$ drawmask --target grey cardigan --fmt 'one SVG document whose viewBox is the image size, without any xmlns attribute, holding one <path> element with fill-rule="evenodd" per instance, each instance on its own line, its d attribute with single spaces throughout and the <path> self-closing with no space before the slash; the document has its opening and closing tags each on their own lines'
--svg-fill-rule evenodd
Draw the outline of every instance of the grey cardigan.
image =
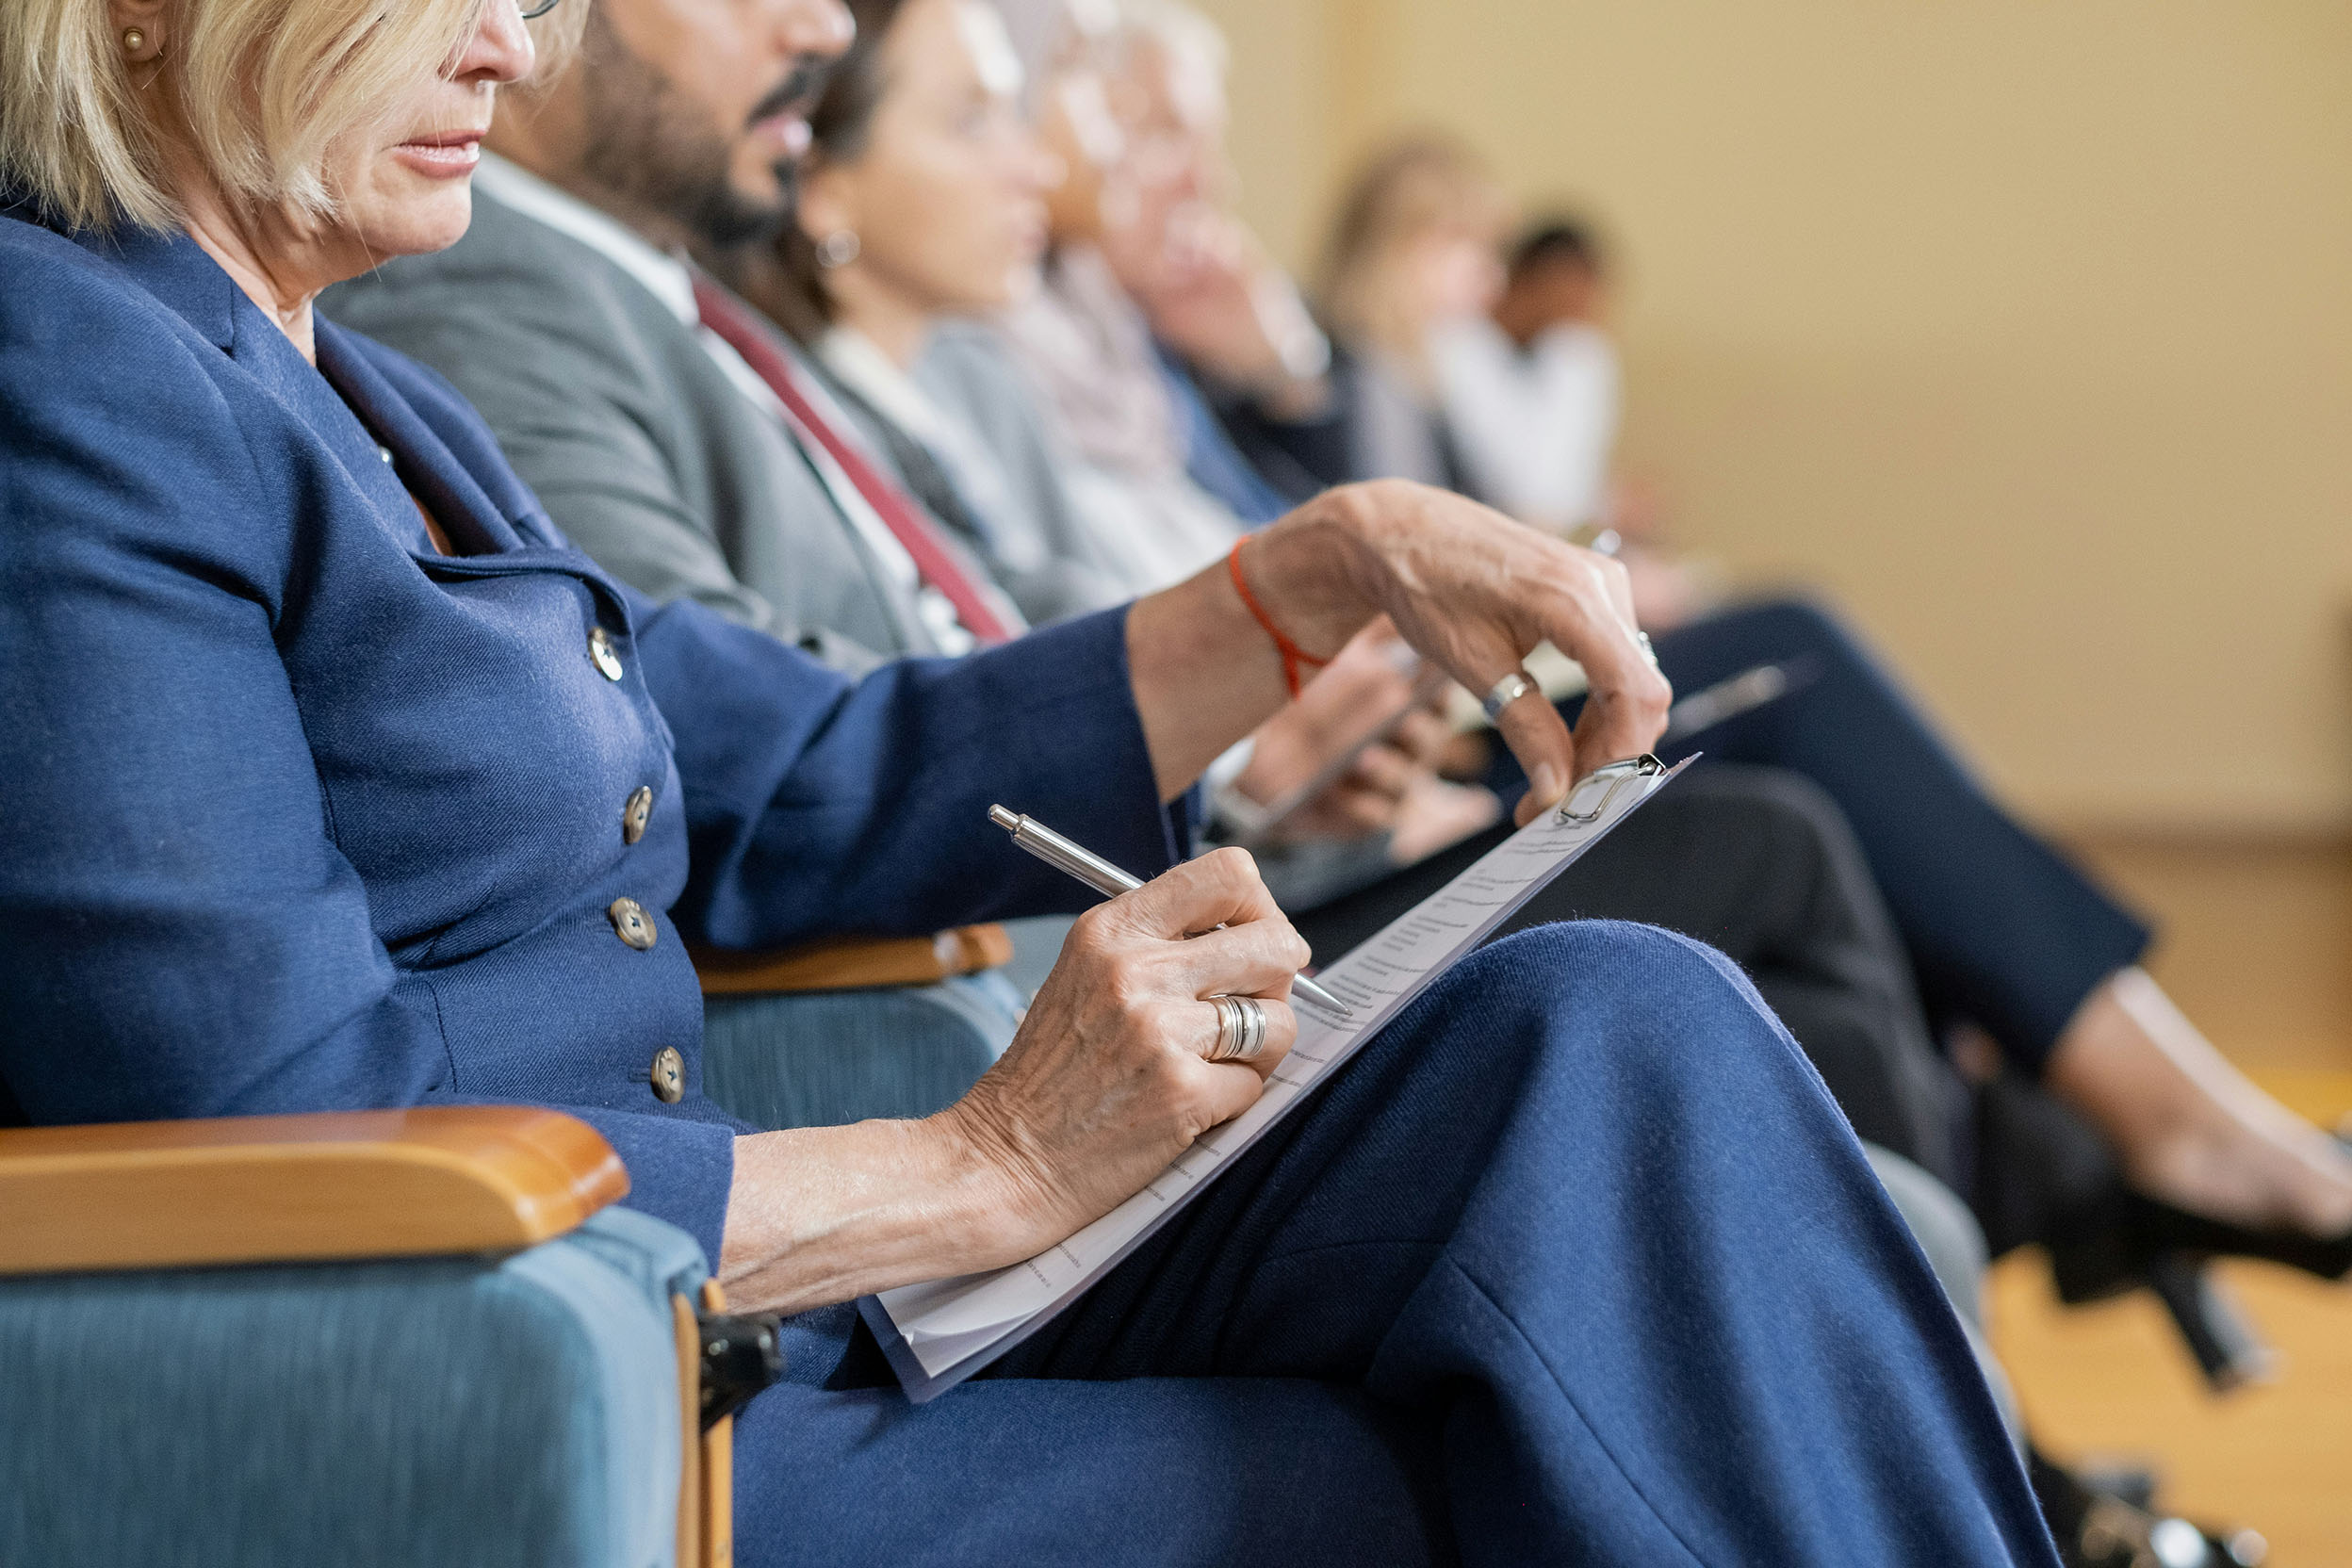
<svg viewBox="0 0 2352 1568">
<path fill-rule="evenodd" d="M 320 303 L 330 317 L 439 370 L 481 411 L 514 467 L 571 539 L 619 578 L 660 600 L 692 596 L 735 619 L 807 647 L 842 668 L 864 668 L 877 656 L 937 651 L 906 592 L 886 575 L 778 420 L 744 396 L 673 311 L 629 272 L 589 246 L 477 191 L 470 230 L 442 253 L 399 259 L 328 292 Z"/>
</svg>

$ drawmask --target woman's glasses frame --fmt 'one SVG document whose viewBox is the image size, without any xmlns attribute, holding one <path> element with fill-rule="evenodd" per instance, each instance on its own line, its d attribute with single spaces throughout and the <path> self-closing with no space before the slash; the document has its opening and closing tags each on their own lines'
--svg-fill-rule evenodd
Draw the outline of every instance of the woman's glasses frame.
<svg viewBox="0 0 2352 1568">
<path fill-rule="evenodd" d="M 520 14 L 521 20 L 528 22 L 546 15 L 561 4 L 563 0 L 538 0 L 537 4 L 526 4 Z"/>
</svg>

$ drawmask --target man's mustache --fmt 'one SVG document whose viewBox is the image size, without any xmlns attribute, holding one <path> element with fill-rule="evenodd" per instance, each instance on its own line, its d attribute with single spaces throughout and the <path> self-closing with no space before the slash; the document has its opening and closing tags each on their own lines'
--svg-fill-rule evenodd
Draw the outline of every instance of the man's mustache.
<svg viewBox="0 0 2352 1568">
<path fill-rule="evenodd" d="M 824 89 L 833 63 L 830 59 L 818 57 L 804 57 L 780 84 L 757 106 L 747 118 L 747 123 L 755 123 L 788 114 L 804 114 L 813 107 Z"/>
</svg>

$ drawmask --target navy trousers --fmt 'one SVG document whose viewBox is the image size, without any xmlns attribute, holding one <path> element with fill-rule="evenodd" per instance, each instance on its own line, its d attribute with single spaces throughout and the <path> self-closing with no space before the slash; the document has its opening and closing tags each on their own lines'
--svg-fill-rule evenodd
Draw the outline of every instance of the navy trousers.
<svg viewBox="0 0 2352 1568">
<path fill-rule="evenodd" d="M 2051 847 L 2026 830 L 1987 795 L 1870 651 L 1836 617 L 1807 603 L 1775 602 L 1721 612 L 1656 639 L 1660 666 L 1681 694 L 1691 694 L 1763 663 L 1781 662 L 1808 682 L 1789 694 L 1695 736 L 1668 759 L 1699 749 L 1715 758 L 1790 769 L 1820 785 L 1846 814 L 1908 951 L 1931 1017 L 1969 1019 L 1988 1031 L 2016 1067 L 2037 1072 L 2075 1012 L 2098 986 L 2146 952 L 2150 930 Z"/>
<path fill-rule="evenodd" d="M 1953 1313 L 1817 1076 L 1734 966 L 1712 950 L 1647 926 L 1585 923 L 1541 927 L 1486 948 L 1461 964 L 1165 1230 L 992 1373 L 919 1409 L 906 1403 L 846 1308 L 804 1315 L 788 1324 L 789 1381 L 756 1398 L 737 1429 L 737 1552 L 748 1568 L 776 1564 L 2054 1564 L 2047 1532 Z"/>
</svg>

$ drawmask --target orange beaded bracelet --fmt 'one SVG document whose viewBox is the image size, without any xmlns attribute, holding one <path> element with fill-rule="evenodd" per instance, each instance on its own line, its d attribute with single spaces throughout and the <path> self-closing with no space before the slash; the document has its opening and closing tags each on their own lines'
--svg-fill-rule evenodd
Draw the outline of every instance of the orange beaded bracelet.
<svg viewBox="0 0 2352 1568">
<path fill-rule="evenodd" d="M 1281 657 L 1284 679 L 1291 698 L 1298 697 L 1301 689 L 1300 665 L 1319 669 L 1330 662 L 1329 659 L 1315 657 L 1304 651 L 1275 626 L 1247 584 L 1240 563 L 1241 551 L 1248 540 L 1246 536 L 1235 544 L 1228 558 L 1229 574 L 1242 601 L 1274 644 Z"/>
</svg>

